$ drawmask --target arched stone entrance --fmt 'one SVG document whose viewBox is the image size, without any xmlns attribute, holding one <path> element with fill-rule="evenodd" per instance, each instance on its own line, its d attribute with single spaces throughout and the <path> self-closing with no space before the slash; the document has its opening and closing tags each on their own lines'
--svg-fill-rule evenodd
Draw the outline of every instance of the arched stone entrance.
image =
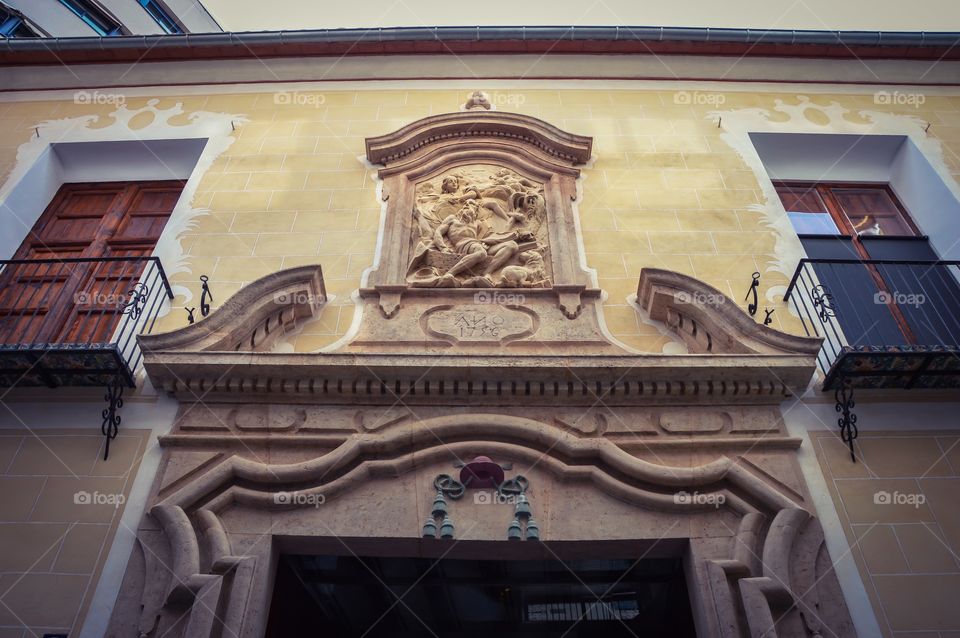
<svg viewBox="0 0 960 638">
<path fill-rule="evenodd" d="M 315 459 L 289 463 L 259 462 L 242 453 L 231 456 L 202 451 L 204 439 L 185 444 L 194 434 L 171 440 L 170 456 L 151 516 L 160 529 L 141 529 L 141 546 L 123 591 L 145 607 L 141 617 L 116 615 L 117 629 L 135 620 L 141 633 L 162 635 L 180 622 L 185 636 L 231 635 L 260 636 L 264 629 L 279 548 L 310 550 L 315 538 L 335 539 L 352 553 L 363 554 L 404 538 L 419 556 L 436 555 L 442 543 L 496 540 L 505 543 L 511 507 L 487 507 L 467 499 L 453 506 L 458 533 L 453 541 L 418 538 L 433 501 L 433 478 L 480 452 L 509 464 L 530 480 L 529 496 L 545 543 L 637 541 L 651 547 L 683 541 L 697 625 L 703 635 L 740 636 L 775 623 L 780 635 L 851 634 L 817 521 L 807 509 L 790 456 L 794 442 L 782 436 L 766 436 L 758 451 L 732 455 L 717 444 L 707 451 L 653 449 L 632 454 L 597 433 L 571 432 L 535 419 L 492 413 L 470 413 L 388 423 L 370 432 L 352 434 L 328 454 L 320 441 L 297 450 L 264 450 L 268 456 Z M 268 406 L 267 429 L 288 423 L 283 406 Z M 663 411 L 660 422 L 697 415 L 697 411 Z M 186 414 L 178 426 L 187 432 L 205 418 Z M 301 430 L 316 422 L 317 410 L 309 405 Z M 214 413 L 236 411 L 234 406 L 210 404 Z"/>
</svg>

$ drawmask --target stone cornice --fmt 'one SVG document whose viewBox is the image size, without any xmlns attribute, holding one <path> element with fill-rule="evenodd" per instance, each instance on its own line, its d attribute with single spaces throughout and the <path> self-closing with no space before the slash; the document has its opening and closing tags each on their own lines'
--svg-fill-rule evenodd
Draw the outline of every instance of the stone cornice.
<svg viewBox="0 0 960 638">
<path fill-rule="evenodd" d="M 954 32 L 855 31 L 668 27 L 623 25 L 619 26 L 449 26 L 325 29 L 227 33 L 196 33 L 173 35 L 4 39 L 0 44 L 0 63 L 13 64 L 121 63 L 164 60 L 239 59 L 273 59 L 287 55 L 310 59 L 322 56 L 342 58 L 360 56 L 441 54 L 447 56 L 487 54 L 527 54 L 540 56 L 577 53 L 587 55 L 610 54 L 732 56 L 757 58 L 761 56 L 831 58 L 957 60 L 956 44 L 960 35 Z"/>
<path fill-rule="evenodd" d="M 317 402 L 347 404 L 395 404 L 399 399 L 408 404 L 515 405 L 593 405 L 600 399 L 605 405 L 659 405 L 680 404 L 779 403 L 792 394 L 804 391 L 813 370 L 813 357 L 795 355 L 748 355 L 498 356 L 393 355 L 369 353 L 345 354 L 300 354 L 165 351 L 146 354 L 146 368 L 155 386 L 186 401 L 201 396 L 211 399 L 253 401 L 271 398 L 292 402 Z"/>
<path fill-rule="evenodd" d="M 366 157 L 371 163 L 388 165 L 409 156 L 426 147 L 450 140 L 466 141 L 472 138 L 486 137 L 520 141 L 556 159 L 573 164 L 582 164 L 589 160 L 592 150 L 592 138 L 571 134 L 534 117 L 515 113 L 496 111 L 469 111 L 443 114 L 424 118 L 386 135 L 366 139 Z"/>
</svg>

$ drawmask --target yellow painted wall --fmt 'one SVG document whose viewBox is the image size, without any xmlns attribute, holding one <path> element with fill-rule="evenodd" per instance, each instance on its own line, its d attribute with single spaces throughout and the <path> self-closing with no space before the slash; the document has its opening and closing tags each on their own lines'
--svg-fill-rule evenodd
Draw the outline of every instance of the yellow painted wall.
<svg viewBox="0 0 960 638">
<path fill-rule="evenodd" d="M 861 109 L 898 113 L 932 123 L 930 134 L 942 142 L 946 164 L 956 179 L 960 179 L 960 97 L 926 96 L 923 105 L 877 105 L 872 88 L 858 95 L 725 91 L 723 104 L 683 104 L 675 90 L 497 90 L 480 86 L 491 94 L 500 109 L 534 115 L 570 132 L 594 136 L 595 158 L 583 171 L 580 216 L 588 264 L 597 270 L 600 286 L 606 290 L 605 317 L 612 334 L 639 350 L 659 352 L 666 340 L 654 327 L 642 324 L 625 298 L 634 293 L 642 266 L 671 269 L 698 277 L 728 294 L 741 306 L 753 270 L 763 272 L 761 295 L 770 287 L 787 285 L 787 276 L 766 271 L 774 256 L 774 234 L 755 207 L 764 200 L 755 173 L 721 137 L 724 130 L 706 116 L 715 109 L 749 108 L 774 109 L 778 103 L 799 104 L 804 94 L 814 106 L 836 103 L 850 110 L 850 119 Z M 218 303 L 252 280 L 282 268 L 311 263 L 322 263 L 327 290 L 337 297 L 294 341 L 296 351 L 310 351 L 334 343 L 350 326 L 355 308 L 350 294 L 359 287 L 362 271 L 372 264 L 380 213 L 373 171 L 362 163 L 365 137 L 387 133 L 427 115 L 459 110 L 469 90 L 380 90 L 300 92 L 295 104 L 279 104 L 275 92 L 160 98 L 159 109 L 182 103 L 186 112 L 171 123 L 187 125 L 194 110 L 240 114 L 248 120 L 236 126 L 235 141 L 203 176 L 192 207 L 209 209 L 181 239 L 193 270 L 173 278 L 199 295 L 197 276 L 208 273 Z M 15 163 L 18 146 L 34 136 L 33 127 L 46 120 L 93 114 L 99 116 L 93 127 L 111 126 L 114 105 L 87 106 L 67 101 L 0 103 L 0 123 L 6 133 L 0 141 L 0 174 L 8 175 Z M 799 325 L 778 302 L 773 326 L 800 333 Z M 162 331 L 186 325 L 180 297 L 174 311 L 157 326 Z M 131 128 L 149 125 L 152 115 L 144 113 L 131 120 Z M 144 107 L 148 97 L 126 100 L 128 110 Z M 812 109 L 807 116 L 813 124 L 822 124 L 823 113 Z"/>
</svg>

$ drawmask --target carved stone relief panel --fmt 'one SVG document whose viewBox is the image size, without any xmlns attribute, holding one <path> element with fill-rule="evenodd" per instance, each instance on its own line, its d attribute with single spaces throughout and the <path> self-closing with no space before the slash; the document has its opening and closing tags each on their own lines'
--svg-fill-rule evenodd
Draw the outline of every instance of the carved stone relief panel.
<svg viewBox="0 0 960 638">
<path fill-rule="evenodd" d="M 411 257 L 407 271 L 407 283 L 415 287 L 522 288 L 547 287 L 551 285 L 548 230 L 543 184 L 524 177 L 509 168 L 486 165 L 475 165 L 457 168 L 416 184 L 411 239 Z"/>
</svg>

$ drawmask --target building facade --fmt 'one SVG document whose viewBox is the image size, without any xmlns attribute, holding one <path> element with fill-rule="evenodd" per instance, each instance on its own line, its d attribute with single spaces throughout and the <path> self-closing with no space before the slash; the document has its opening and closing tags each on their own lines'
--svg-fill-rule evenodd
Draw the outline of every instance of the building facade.
<svg viewBox="0 0 960 638">
<path fill-rule="evenodd" d="M 347 636 L 449 635 L 862 636 L 960 636 L 960 586 L 960 429 L 956 421 L 960 230 L 960 38 L 955 34 L 866 34 L 647 29 L 503 29 L 489 28 L 211 35 L 176 43 L 158 38 L 51 43 L 43 49 L 9 40 L 1 51 L 0 116 L 8 133 L 0 147 L 2 362 L 0 636 L 285 636 L 309 630 Z"/>
</svg>

